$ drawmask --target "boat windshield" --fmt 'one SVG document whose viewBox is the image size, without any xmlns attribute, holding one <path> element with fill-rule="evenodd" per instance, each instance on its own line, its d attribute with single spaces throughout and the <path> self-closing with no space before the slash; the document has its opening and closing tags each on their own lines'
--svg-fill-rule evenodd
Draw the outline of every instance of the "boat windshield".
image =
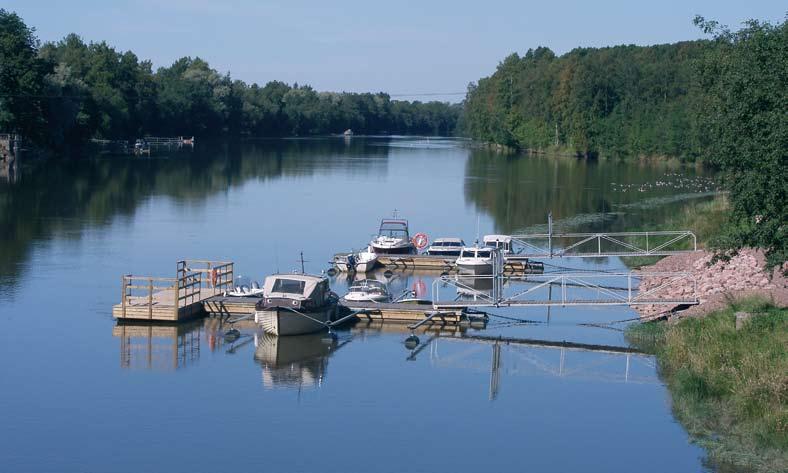
<svg viewBox="0 0 788 473">
<path fill-rule="evenodd" d="M 476 254 L 477 257 L 480 258 L 490 258 L 491 256 L 491 252 L 488 250 L 478 250 Z"/>
<path fill-rule="evenodd" d="M 379 235 L 393 238 L 408 239 L 408 228 L 406 223 L 398 222 L 383 222 L 380 227 Z"/>
<path fill-rule="evenodd" d="M 461 241 L 437 241 L 435 242 L 434 242 L 433 246 L 438 247 L 459 247 L 464 245 Z"/>
<path fill-rule="evenodd" d="M 305 282 L 296 280 L 279 278 L 274 283 L 272 290 L 272 292 L 285 293 L 301 295 L 303 294 L 305 286 Z"/>
</svg>

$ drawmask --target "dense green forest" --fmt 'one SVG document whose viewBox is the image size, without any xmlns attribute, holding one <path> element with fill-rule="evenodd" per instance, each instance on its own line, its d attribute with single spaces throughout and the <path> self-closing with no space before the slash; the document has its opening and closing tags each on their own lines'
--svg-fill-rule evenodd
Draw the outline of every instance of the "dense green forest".
<svg viewBox="0 0 788 473">
<path fill-rule="evenodd" d="M 0 9 L 0 132 L 19 132 L 35 144 L 54 149 L 62 149 L 81 145 L 91 138 L 116 139 L 132 139 L 146 134 L 165 135 L 195 135 L 202 137 L 247 136 L 293 136 L 340 133 L 349 128 L 358 133 L 367 133 L 452 135 L 462 106 L 436 102 L 425 103 L 392 100 L 387 94 L 317 92 L 309 86 L 272 81 L 262 86 L 232 79 L 229 74 L 221 74 L 199 58 L 183 57 L 170 66 L 154 70 L 150 61 L 140 60 L 134 53 L 118 51 L 104 42 L 86 43 L 73 33 L 57 43 L 40 44 L 33 30 L 16 14 Z"/>
<path fill-rule="evenodd" d="M 559 57 L 546 47 L 530 49 L 522 58 L 516 53 L 504 58 L 493 75 L 469 86 L 465 109 L 465 121 L 468 134 L 477 139 L 534 151 L 568 151 L 586 156 L 602 155 L 638 155 L 667 156 L 694 159 L 700 154 L 697 119 L 694 113 L 698 96 L 693 63 L 714 46 L 710 41 L 690 41 L 673 44 L 642 47 L 629 45 L 601 48 L 577 48 Z"/>
<path fill-rule="evenodd" d="M 786 233 L 788 184 L 788 20 L 777 25 L 751 20 L 735 33 L 715 22 L 696 17 L 695 22 L 711 39 L 645 47 L 633 46 L 576 49 L 559 57 L 545 47 L 528 50 L 523 57 L 513 53 L 500 63 L 494 74 L 469 86 L 463 117 L 465 131 L 475 139 L 524 150 L 568 152 L 580 156 L 669 157 L 702 162 L 718 168 L 732 205 L 728 221 L 713 245 L 724 251 L 746 246 L 766 248 L 770 263 L 779 264 L 788 259 L 788 237 Z"/>
</svg>

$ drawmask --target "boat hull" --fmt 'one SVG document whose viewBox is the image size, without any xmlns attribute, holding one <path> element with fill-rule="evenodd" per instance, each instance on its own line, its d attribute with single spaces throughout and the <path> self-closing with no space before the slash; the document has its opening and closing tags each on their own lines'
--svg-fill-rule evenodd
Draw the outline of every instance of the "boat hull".
<svg viewBox="0 0 788 473">
<path fill-rule="evenodd" d="M 414 245 L 410 244 L 399 246 L 379 246 L 373 243 L 371 247 L 374 253 L 378 254 L 389 255 L 403 255 L 416 254 L 416 249 Z"/>
<path fill-rule="evenodd" d="M 476 275 L 493 275 L 493 266 L 491 262 L 479 263 L 464 263 L 457 260 L 457 267 L 460 273 Z"/>
<path fill-rule="evenodd" d="M 365 295 L 357 295 L 348 297 L 347 295 L 342 299 L 347 302 L 377 302 L 375 303 L 388 302 L 391 296 L 382 294 L 367 294 Z"/>
<path fill-rule="evenodd" d="M 255 311 L 255 321 L 260 324 L 263 330 L 267 333 L 279 336 L 300 335 L 317 332 L 325 329 L 324 323 L 331 321 L 336 309 L 335 304 L 321 309 L 309 311 L 299 311 L 301 315 L 290 310 L 274 307 Z"/>
</svg>

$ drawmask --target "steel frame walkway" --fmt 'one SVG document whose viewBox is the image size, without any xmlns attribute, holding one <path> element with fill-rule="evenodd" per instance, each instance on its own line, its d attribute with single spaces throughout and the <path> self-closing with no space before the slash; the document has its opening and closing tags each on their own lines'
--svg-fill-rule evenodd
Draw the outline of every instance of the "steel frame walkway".
<svg viewBox="0 0 788 473">
<path fill-rule="evenodd" d="M 587 257 L 632 256 L 664 256 L 697 251 L 697 237 L 692 231 L 655 231 L 653 232 L 562 233 L 557 234 L 551 233 L 519 235 L 512 235 L 512 244 L 521 248 L 509 259 L 524 258 Z M 557 249 L 553 243 L 558 240 L 567 244 Z M 679 248 L 689 242 L 692 249 Z"/>
<path fill-rule="evenodd" d="M 434 280 L 432 287 L 432 298 L 436 310 L 466 307 L 561 306 L 621 306 L 644 305 L 695 305 L 699 303 L 697 292 L 697 282 L 690 273 L 670 272 L 594 272 L 538 274 L 519 276 L 508 276 L 499 275 L 463 277 L 455 276 L 443 276 Z M 473 301 L 462 300 L 442 301 L 440 297 L 441 288 L 451 287 L 473 297 Z M 692 289 L 691 294 L 680 298 L 667 294 L 667 289 L 679 285 L 687 286 L 688 282 Z M 504 283 L 518 282 L 525 284 L 527 288 L 510 295 L 505 295 L 503 289 Z M 637 290 L 643 278 L 658 280 L 659 284 L 644 291 Z M 479 281 L 491 290 L 481 290 L 468 283 L 468 279 Z M 615 280 L 625 281 L 626 286 L 616 287 L 605 283 Z M 578 290 L 585 291 L 582 297 L 571 293 Z M 547 297 L 537 291 L 547 288 Z M 556 298 L 553 294 L 553 288 L 559 289 Z"/>
</svg>

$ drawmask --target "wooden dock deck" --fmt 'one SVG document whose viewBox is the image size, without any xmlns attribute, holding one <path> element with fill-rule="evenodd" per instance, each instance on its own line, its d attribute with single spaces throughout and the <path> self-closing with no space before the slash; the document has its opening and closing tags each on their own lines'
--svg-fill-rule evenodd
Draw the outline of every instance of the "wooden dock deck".
<svg viewBox="0 0 788 473">
<path fill-rule="evenodd" d="M 113 317 L 119 320 L 141 320 L 167 322 L 177 322 L 197 317 L 205 312 L 203 301 L 229 289 L 233 282 L 233 263 L 202 260 L 182 260 L 177 262 L 175 278 L 126 275 L 122 276 L 121 303 L 113 306 L 112 311 Z"/>
</svg>

